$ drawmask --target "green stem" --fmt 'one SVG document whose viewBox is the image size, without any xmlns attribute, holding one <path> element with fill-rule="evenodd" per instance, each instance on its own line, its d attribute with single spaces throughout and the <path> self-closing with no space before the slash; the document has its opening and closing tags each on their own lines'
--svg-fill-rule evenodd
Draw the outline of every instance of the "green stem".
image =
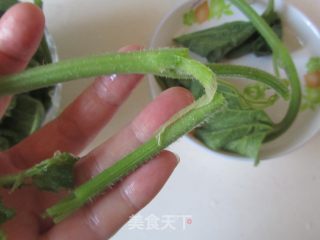
<svg viewBox="0 0 320 240">
<path fill-rule="evenodd" d="M 83 59 L 70 60 L 28 70 L 23 73 L 5 77 L 0 82 L 0 93 L 16 93 L 46 86 L 48 85 L 80 78 L 113 73 L 150 73 L 162 76 L 174 78 L 193 78 L 198 80 L 202 84 L 205 89 L 206 94 L 201 98 L 175 115 L 163 126 L 155 137 L 119 162 L 82 186 L 78 188 L 68 197 L 60 203 L 47 210 L 48 216 L 52 216 L 56 222 L 70 214 L 106 188 L 131 172 L 144 162 L 149 159 L 172 142 L 202 122 L 209 114 L 214 106 L 213 99 L 217 86 L 216 78 L 212 71 L 204 65 L 196 61 L 187 58 L 189 52 L 185 49 L 164 49 L 153 51 L 144 51 L 127 53 L 109 54 L 101 56 L 96 56 Z"/>
<path fill-rule="evenodd" d="M 175 115 L 167 122 L 160 129 L 156 136 L 122 159 L 115 164 L 84 184 L 75 189 L 72 193 L 60 202 L 47 210 L 45 215 L 52 217 L 55 222 L 59 222 L 106 189 L 106 187 L 111 186 L 145 162 L 157 154 L 164 148 L 177 139 L 197 126 L 207 118 L 211 112 L 221 101 L 213 99 L 217 86 L 216 78 L 212 71 L 204 65 L 190 59 L 172 54 L 173 50 L 166 50 L 164 51 L 150 52 L 141 59 L 141 53 L 136 55 L 143 64 L 138 63 L 137 59 L 124 59 L 120 62 L 113 63 L 116 68 L 118 64 L 130 65 L 136 65 L 128 71 L 135 72 L 143 66 L 144 71 L 162 76 L 183 78 L 190 77 L 197 79 L 205 88 L 206 94 L 195 102 L 182 110 Z M 165 58 L 158 56 L 169 51 L 170 55 L 165 54 Z M 128 66 L 124 66 L 123 69 L 127 70 Z M 123 54 L 120 56 L 126 56 L 130 54 Z M 112 72 L 118 72 L 118 68 Z M 148 64 L 151 64 L 151 69 Z"/>
<path fill-rule="evenodd" d="M 166 147 L 178 138 L 191 130 L 203 122 L 208 117 L 208 113 L 210 113 L 222 103 L 220 96 L 218 94 L 210 103 L 206 105 L 188 112 L 184 116 L 168 126 L 166 128 L 162 133 L 161 140 L 161 144 L 159 144 L 158 138 L 154 137 L 118 162 L 95 177 L 74 190 L 73 193 L 56 205 L 46 210 L 46 216 L 50 216 L 55 222 L 59 222 L 85 204 L 88 200 L 93 198 L 112 185 L 133 171 L 145 162 L 157 154 L 164 148 Z"/>
<path fill-rule="evenodd" d="M 290 82 L 291 88 L 291 93 L 289 106 L 285 116 L 282 121 L 275 125 L 274 130 L 267 136 L 266 141 L 270 141 L 276 138 L 281 135 L 289 129 L 298 115 L 301 103 L 301 88 L 299 79 L 297 71 L 289 52 L 285 46 L 282 42 L 274 32 L 268 25 L 263 18 L 262 18 L 256 13 L 254 9 L 243 0 L 229 0 L 237 7 L 250 19 L 252 23 L 268 43 L 276 57 L 276 60 L 281 66 L 284 70 Z"/>
<path fill-rule="evenodd" d="M 185 49 L 162 49 L 164 50 L 142 51 L 126 53 L 119 53 L 102 55 L 62 61 L 52 64 L 41 66 L 27 70 L 21 73 L 2 77 L 0 83 L 0 95 L 15 94 L 53 85 L 62 82 L 70 81 L 76 79 L 116 73 L 120 73 L 124 74 L 131 73 L 139 73 L 143 74 L 148 73 L 156 73 L 162 76 L 170 76 L 181 77 L 175 68 L 180 64 L 182 58 L 186 57 L 189 52 Z"/>
<path fill-rule="evenodd" d="M 20 172 L 16 174 L 12 174 L 3 176 L 0 177 L 0 185 L 1 187 L 11 189 L 11 191 L 13 191 L 18 188 L 19 188 L 23 185 L 30 185 L 32 176 L 36 174 L 36 172 L 35 168 L 31 167 L 33 168 L 28 169 L 25 171 Z"/>
<path fill-rule="evenodd" d="M 263 83 L 270 87 L 274 90 L 282 97 L 286 100 L 290 99 L 289 98 L 289 92 L 287 87 L 284 83 L 280 81 L 280 79 L 269 73 L 259 69 L 251 67 L 245 66 L 225 64 L 208 64 L 207 66 L 216 74 L 218 78 L 228 77 L 235 78 L 242 78 L 246 79 L 253 80 Z"/>
<path fill-rule="evenodd" d="M 19 180 L 17 180 L 21 178 L 22 177 L 18 174 L 14 174 L 10 175 L 2 176 L 0 179 L 0 186 L 4 188 L 10 188 L 12 189 Z"/>
<path fill-rule="evenodd" d="M 176 114 L 167 122 L 161 128 L 156 136 L 110 168 L 100 174 L 83 185 L 77 188 L 66 198 L 56 205 L 46 211 L 46 215 L 52 217 L 56 222 L 61 220 L 73 212 L 94 197 L 102 192 L 106 187 L 114 184 L 129 173 L 133 171 L 144 162 L 149 159 L 178 138 L 192 129 L 205 120 L 213 109 L 220 101 L 214 99 L 217 86 L 217 82 L 215 74 L 206 66 L 194 60 L 188 58 L 188 51 L 185 49 L 164 49 L 160 50 L 110 54 L 80 59 L 63 61 L 58 63 L 39 67 L 28 70 L 22 73 L 5 77 L 0 80 L 0 94 L 15 93 L 43 87 L 60 82 L 63 82 L 79 78 L 115 73 L 149 73 L 172 78 L 188 79 L 192 78 L 197 79 L 204 88 L 206 94 L 193 103 Z"/>
</svg>

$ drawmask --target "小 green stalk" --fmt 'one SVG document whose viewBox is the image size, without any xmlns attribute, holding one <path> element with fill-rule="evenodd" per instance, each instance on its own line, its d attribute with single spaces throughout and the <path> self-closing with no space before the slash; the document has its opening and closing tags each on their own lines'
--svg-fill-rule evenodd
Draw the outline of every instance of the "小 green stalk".
<svg viewBox="0 0 320 240">
<path fill-rule="evenodd" d="M 302 94 L 301 89 L 300 83 L 297 71 L 292 59 L 287 49 L 282 42 L 277 36 L 264 19 L 259 16 L 252 7 L 243 0 L 229 0 L 237 7 L 250 19 L 252 23 L 264 38 L 267 42 L 273 51 L 274 56 L 276 65 L 284 70 L 290 82 L 291 92 L 289 106 L 285 116 L 282 121 L 277 124 L 276 125 L 271 133 L 267 136 L 266 141 L 269 141 L 274 139 L 281 135 L 289 129 L 298 115 L 301 103 Z M 275 2 L 271 0 L 269 5 L 271 5 Z"/>
<path fill-rule="evenodd" d="M 46 210 L 46 216 L 50 216 L 55 222 L 59 222 L 85 204 L 88 200 L 93 198 L 133 171 L 138 167 L 158 153 L 178 138 L 203 122 L 211 111 L 217 108 L 222 102 L 221 96 L 217 95 L 214 100 L 203 106 L 192 110 L 184 114 L 183 117 L 176 119 L 176 121 L 171 124 L 166 126 L 166 128 L 162 130 L 160 145 L 157 136 L 154 137 L 118 162 L 95 177 L 74 190 L 69 196 L 56 205 Z"/>
<path fill-rule="evenodd" d="M 160 76 L 164 76 L 180 78 L 188 78 L 187 74 L 179 69 L 188 55 L 188 49 L 179 49 L 167 48 L 169 49 L 143 51 L 124 53 L 118 53 L 94 56 L 76 59 L 60 61 L 60 62 L 44 66 L 40 66 L 36 68 L 29 69 L 20 74 L 16 74 L 1 78 L 0 87 L 0 95 L 19 93 L 56 84 L 57 83 L 69 81 L 76 79 L 116 73 L 122 74 L 133 73 L 139 73 L 143 74 L 150 73 L 156 74 Z M 214 84 L 210 86 L 208 84 L 202 83 L 208 88 L 214 88 Z"/>
<path fill-rule="evenodd" d="M 280 95 L 283 99 L 288 100 L 290 96 L 287 86 L 278 78 L 271 74 L 262 70 L 256 68 L 245 66 L 225 64 L 217 64 L 208 64 L 208 67 L 213 70 L 218 77 L 218 82 L 222 80 L 219 79 L 224 77 L 231 78 L 241 78 L 253 80 L 264 84 L 271 88 Z"/>
<path fill-rule="evenodd" d="M 51 217 L 55 222 L 59 222 L 106 189 L 111 186 L 134 170 L 184 134 L 190 131 L 206 119 L 211 111 L 223 101 L 218 98 L 213 99 L 217 86 L 217 81 L 215 75 L 211 70 L 204 65 L 198 62 L 185 57 L 185 53 L 183 50 L 183 57 L 172 53 L 176 51 L 180 54 L 181 50 L 164 50 L 163 51 L 132 53 L 121 54 L 116 57 L 111 58 L 116 59 L 123 57 L 119 63 L 108 63 L 112 65 L 115 64 L 115 68 L 119 64 L 123 64 L 123 71 L 116 70 L 111 68 L 113 72 L 119 72 L 124 73 L 124 71 L 139 73 L 151 73 L 163 76 L 172 76 L 180 78 L 191 78 L 196 79 L 204 86 L 206 94 L 195 102 L 182 110 L 175 115 L 167 122 L 161 128 L 157 134 L 153 138 L 119 161 L 92 179 L 77 188 L 68 196 L 59 203 L 47 210 L 45 215 Z M 139 57 L 141 64 L 126 55 L 134 55 Z M 143 60 L 141 54 L 145 54 Z M 137 71 L 140 67 L 141 71 Z"/>
</svg>

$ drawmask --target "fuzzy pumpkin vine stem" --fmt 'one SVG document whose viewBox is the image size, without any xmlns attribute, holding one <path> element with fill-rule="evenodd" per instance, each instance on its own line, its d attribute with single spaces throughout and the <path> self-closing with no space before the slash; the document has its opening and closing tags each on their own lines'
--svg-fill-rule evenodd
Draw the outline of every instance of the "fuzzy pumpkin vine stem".
<svg viewBox="0 0 320 240">
<path fill-rule="evenodd" d="M 59 222 L 106 189 L 133 171 L 145 162 L 154 156 L 178 138 L 198 125 L 208 116 L 211 111 L 219 105 L 221 101 L 214 99 L 217 83 L 216 78 L 212 71 L 202 64 L 186 57 L 185 50 L 174 50 L 148 51 L 125 54 L 121 54 L 117 56 L 122 63 L 124 68 L 127 68 L 126 63 L 129 65 L 132 63 L 137 64 L 134 58 L 127 61 L 123 61 L 122 56 L 127 57 L 126 55 L 136 56 L 136 58 L 141 58 L 139 62 L 144 64 L 149 67 L 138 71 L 139 67 L 135 66 L 135 70 L 130 69 L 130 72 L 144 73 L 150 72 L 164 76 L 173 76 L 181 78 L 193 78 L 198 80 L 204 86 L 206 93 L 204 96 L 175 115 L 163 126 L 155 136 L 119 161 L 92 179 L 75 189 L 64 199 L 46 211 L 45 216 L 52 217 L 55 222 Z M 149 63 L 152 67 L 150 69 Z"/>
<path fill-rule="evenodd" d="M 266 141 L 272 140 L 280 136 L 290 128 L 297 116 L 300 108 L 302 95 L 299 77 L 296 68 L 287 48 L 270 27 L 263 18 L 261 18 L 251 6 L 244 0 L 230 0 L 230 2 L 240 9 L 251 21 L 251 22 L 256 28 L 264 38 L 273 51 L 274 56 L 274 60 L 278 68 L 278 66 L 284 70 L 287 76 L 290 83 L 291 91 L 289 106 L 287 112 L 282 121 L 276 124 L 273 131 L 267 136 Z M 269 0 L 269 7 L 273 7 L 274 3 L 274 0 Z"/>
<path fill-rule="evenodd" d="M 133 171 L 142 164 L 154 156 L 178 138 L 200 124 L 221 101 L 218 99 L 214 101 L 214 97 L 217 87 L 216 75 L 207 67 L 199 62 L 189 58 L 187 49 L 176 49 L 147 50 L 125 53 L 118 53 L 95 56 L 77 59 L 61 61 L 57 63 L 26 70 L 22 73 L 3 77 L 0 82 L 0 95 L 19 93 L 33 89 L 40 88 L 60 82 L 64 82 L 80 78 L 117 73 L 121 74 L 132 73 L 138 73 L 143 74 L 150 73 L 161 76 L 174 78 L 187 79 L 197 79 L 204 88 L 206 94 L 195 102 L 172 117 L 159 131 L 153 138 L 133 152 L 125 157 L 114 165 L 86 183 L 78 187 L 67 197 L 57 204 L 46 211 L 46 216 L 52 217 L 56 223 L 69 215 L 105 189 Z M 9 181 L 14 182 L 11 176 Z"/>
</svg>

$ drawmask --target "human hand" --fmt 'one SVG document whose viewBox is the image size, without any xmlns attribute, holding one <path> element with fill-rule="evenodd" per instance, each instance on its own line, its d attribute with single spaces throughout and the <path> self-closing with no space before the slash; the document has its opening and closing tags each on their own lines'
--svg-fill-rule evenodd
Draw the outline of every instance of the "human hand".
<svg viewBox="0 0 320 240">
<path fill-rule="evenodd" d="M 6 206 L 16 209 L 16 215 L 14 219 L 7 222 L 3 227 L 8 239 L 105 239 L 113 235 L 131 216 L 142 208 L 155 196 L 171 174 L 177 163 L 176 155 L 164 150 L 159 155 L 92 202 L 67 219 L 56 225 L 47 220 L 42 219 L 41 215 L 45 209 L 59 200 L 65 193 L 54 193 L 42 192 L 32 187 L 23 188 L 10 193 L 1 189 L 1 196 Z M 27 168 L 50 156 L 57 150 L 79 154 L 108 122 L 121 104 L 143 76 L 137 75 L 98 77 L 59 117 L 16 146 L 0 154 L 1 163 L 0 174 L 6 174 L 16 172 Z M 182 88 L 174 88 L 164 92 L 144 109 L 130 124 L 108 140 L 85 156 L 80 159 L 75 169 L 77 184 L 81 184 L 108 167 L 151 137 L 159 127 L 175 113 L 193 101 L 191 94 Z M 14 6 L 0 19 L 0 71 L 2 75 L 19 71 L 23 69 L 35 51 L 42 35 L 44 24 L 44 18 L 40 10 L 31 4 L 24 3 Z M 136 50 L 137 47 L 131 46 L 121 50 L 126 51 Z"/>
</svg>

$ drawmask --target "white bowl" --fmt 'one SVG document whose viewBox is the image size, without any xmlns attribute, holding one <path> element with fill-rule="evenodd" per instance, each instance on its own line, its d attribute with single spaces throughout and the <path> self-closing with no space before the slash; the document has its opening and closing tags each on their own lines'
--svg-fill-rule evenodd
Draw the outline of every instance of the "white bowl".
<svg viewBox="0 0 320 240">
<path fill-rule="evenodd" d="M 320 56 L 320 50 L 319 46 L 320 38 L 320 34 L 316 26 L 304 15 L 299 10 L 283 1 L 276 1 L 276 10 L 281 16 L 283 20 L 284 32 L 283 40 L 290 50 L 298 71 L 301 82 L 303 86 L 303 76 L 307 73 L 306 64 L 311 56 Z M 293 151 L 302 146 L 318 132 L 320 128 L 320 107 L 315 111 L 308 110 L 300 113 L 294 123 L 286 133 L 274 140 L 263 145 L 260 151 L 260 159 L 263 160 L 278 157 Z M 173 37 L 186 33 L 204 29 L 221 24 L 228 21 L 239 20 L 243 20 L 247 18 L 237 9 L 233 6 L 234 15 L 211 20 L 201 24 L 196 24 L 190 27 L 183 25 L 182 17 L 184 13 L 188 11 L 196 1 L 189 1 L 175 8 L 165 16 L 157 28 L 151 40 L 150 47 L 155 48 L 173 46 Z M 229 62 L 233 63 L 252 66 L 260 68 L 273 73 L 271 57 L 266 57 L 257 59 L 254 55 L 248 55 Z M 213 156 L 239 160 L 247 158 L 235 154 L 211 150 L 194 137 L 187 135 L 186 139 L 197 145 L 201 151 L 210 151 Z M 281 120 L 284 111 L 287 107 L 287 103 L 281 101 L 267 111 L 272 119 L 276 122 Z M 161 91 L 153 76 L 149 76 L 149 81 L 152 94 L 155 98 Z M 265 8 L 265 3 L 261 2 L 257 2 L 252 5 L 260 14 Z"/>
</svg>

